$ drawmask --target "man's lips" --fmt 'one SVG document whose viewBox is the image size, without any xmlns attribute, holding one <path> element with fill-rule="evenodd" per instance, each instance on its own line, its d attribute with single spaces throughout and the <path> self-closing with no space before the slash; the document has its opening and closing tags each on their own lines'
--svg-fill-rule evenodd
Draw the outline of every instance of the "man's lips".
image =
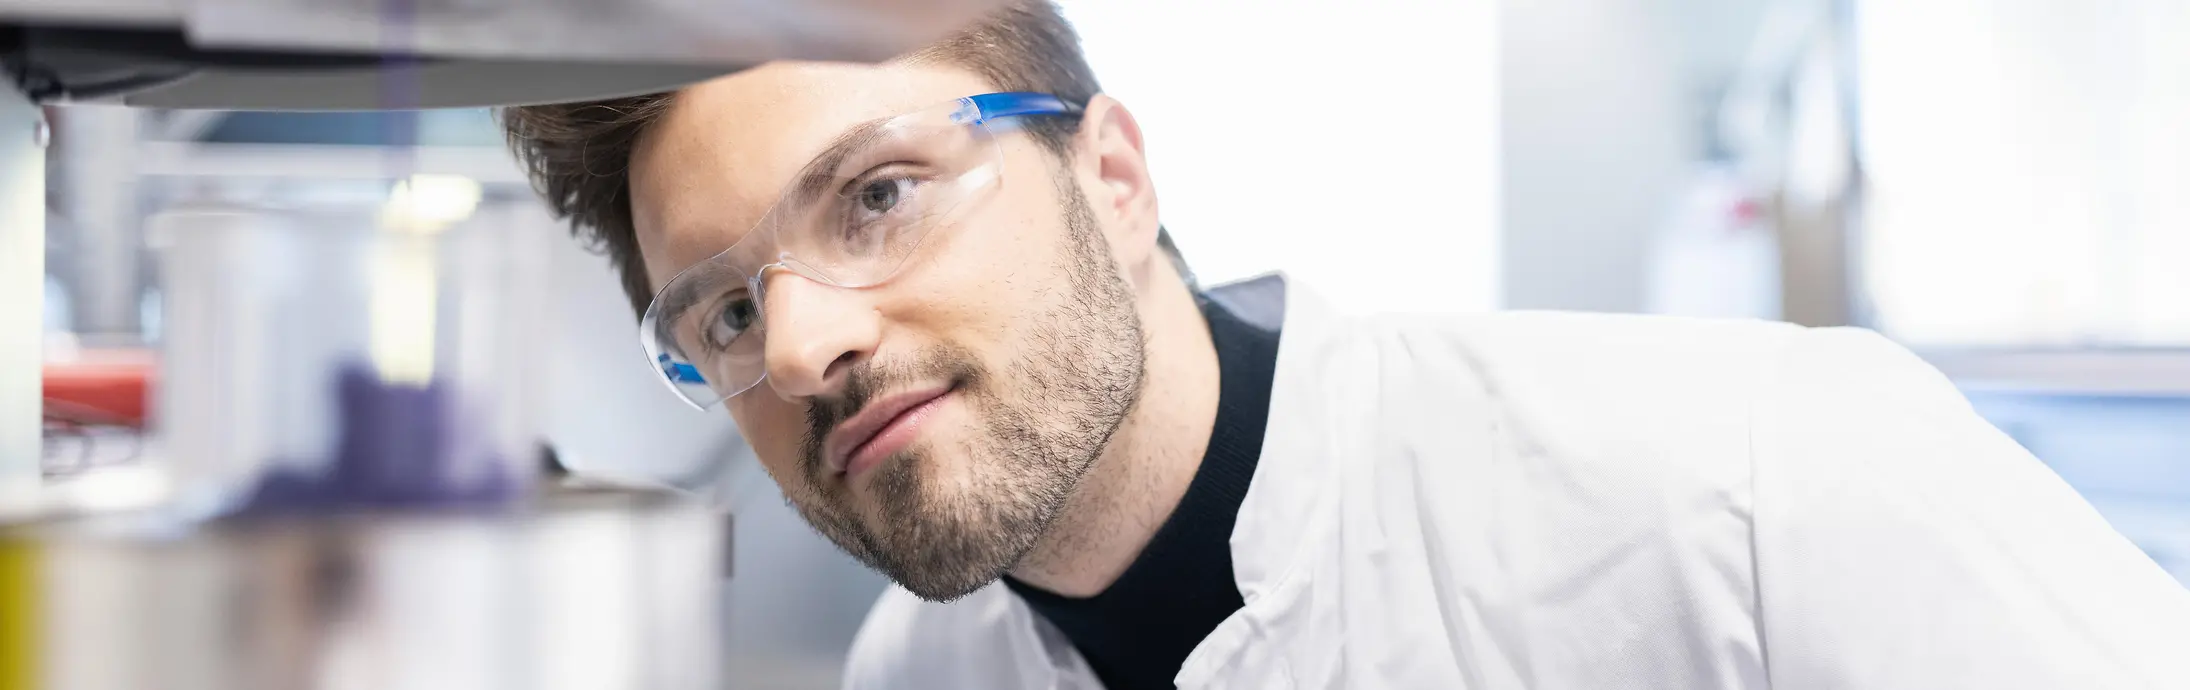
<svg viewBox="0 0 2190 690">
<path fill-rule="evenodd" d="M 952 386 L 945 383 L 897 393 L 873 400 L 854 416 L 838 424 L 824 440 L 823 447 L 827 468 L 835 474 L 855 474 L 868 468 L 882 457 L 894 452 L 911 442 L 911 433 L 935 403 L 952 391 Z"/>
</svg>

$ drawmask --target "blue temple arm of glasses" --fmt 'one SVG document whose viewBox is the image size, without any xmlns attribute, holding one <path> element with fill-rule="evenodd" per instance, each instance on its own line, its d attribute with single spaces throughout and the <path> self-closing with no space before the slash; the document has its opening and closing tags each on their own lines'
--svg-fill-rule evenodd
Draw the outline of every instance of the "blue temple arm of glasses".
<svg viewBox="0 0 2190 690">
<path fill-rule="evenodd" d="M 689 364 L 673 362 L 667 354 L 657 356 L 657 361 L 660 365 L 663 374 L 673 382 L 686 382 L 703 384 L 707 383 L 694 366 Z"/>
<path fill-rule="evenodd" d="M 979 111 L 982 121 L 1000 118 L 1025 115 L 1069 114 L 1078 112 L 1080 108 L 1064 101 L 1055 95 L 1029 92 L 1002 92 L 972 96 L 968 98 Z"/>
</svg>

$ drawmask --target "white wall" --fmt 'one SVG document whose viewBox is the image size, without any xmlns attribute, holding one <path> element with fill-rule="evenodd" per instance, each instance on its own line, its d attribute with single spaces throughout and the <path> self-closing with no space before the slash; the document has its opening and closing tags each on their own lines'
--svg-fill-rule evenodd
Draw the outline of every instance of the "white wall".
<svg viewBox="0 0 2190 690">
<path fill-rule="evenodd" d="M 1504 307 L 1628 312 L 1640 310 L 1648 243 L 1673 206 L 1703 151 L 1700 138 L 1707 88 L 1735 67 L 1771 0 L 1514 0 L 1504 3 L 1499 24 L 1502 140 Z"/>
<path fill-rule="evenodd" d="M 1640 307 L 1646 241 L 1679 189 L 1691 148 L 1673 41 L 1661 31 L 1651 3 L 1644 0 L 1533 0 L 1508 3 L 1503 20 L 1503 101 L 1506 307 L 1636 312 Z"/>
<path fill-rule="evenodd" d="M 1496 304 L 1498 285 L 1496 3 L 1489 0 L 1422 2 L 1412 0 L 1280 1 L 1067 0 L 1061 3 L 1082 34 L 1087 54 L 1107 92 L 1125 104 L 1141 122 L 1165 223 L 1202 280 L 1211 284 L 1282 268 L 1344 306 L 1388 310 L 1482 310 Z"/>
</svg>

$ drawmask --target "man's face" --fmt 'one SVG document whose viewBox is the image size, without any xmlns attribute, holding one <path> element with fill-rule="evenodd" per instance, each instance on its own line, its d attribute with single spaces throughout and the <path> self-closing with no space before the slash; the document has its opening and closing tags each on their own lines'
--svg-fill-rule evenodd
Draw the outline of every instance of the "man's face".
<svg viewBox="0 0 2190 690">
<path fill-rule="evenodd" d="M 1106 236 L 1112 215 L 1090 206 L 1077 176 L 1027 134 L 998 129 L 1003 174 L 992 192 L 928 236 L 892 278 L 867 289 L 836 288 L 783 270 L 765 276 L 765 381 L 724 403 L 766 468 L 810 524 L 847 551 L 922 597 L 941 601 L 970 593 L 1015 565 L 1053 521 L 1140 395 L 1143 364 L 1142 332 L 1133 297 Z M 808 161 L 848 128 L 995 89 L 970 73 L 941 64 L 872 66 L 775 64 L 688 89 L 636 150 L 631 166 L 633 216 L 653 287 L 744 238 Z"/>
</svg>

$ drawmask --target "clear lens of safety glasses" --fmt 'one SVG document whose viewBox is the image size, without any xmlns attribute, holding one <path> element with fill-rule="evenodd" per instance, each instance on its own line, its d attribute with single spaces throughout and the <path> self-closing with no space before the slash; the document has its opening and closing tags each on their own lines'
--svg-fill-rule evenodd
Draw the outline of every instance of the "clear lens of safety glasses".
<svg viewBox="0 0 2190 690">
<path fill-rule="evenodd" d="M 985 122 L 1003 115 L 1067 111 L 1054 97 L 1032 94 L 991 94 L 970 98 L 858 128 L 838 139 L 786 185 L 783 195 L 755 228 L 722 253 L 679 272 L 657 295 L 641 322 L 641 340 L 650 363 L 678 395 L 701 409 L 756 386 L 764 377 L 763 277 L 769 270 L 785 269 L 821 283 L 844 288 L 870 287 L 895 275 L 930 233 L 958 222 L 964 212 L 996 188 L 1001 154 Z"/>
</svg>

